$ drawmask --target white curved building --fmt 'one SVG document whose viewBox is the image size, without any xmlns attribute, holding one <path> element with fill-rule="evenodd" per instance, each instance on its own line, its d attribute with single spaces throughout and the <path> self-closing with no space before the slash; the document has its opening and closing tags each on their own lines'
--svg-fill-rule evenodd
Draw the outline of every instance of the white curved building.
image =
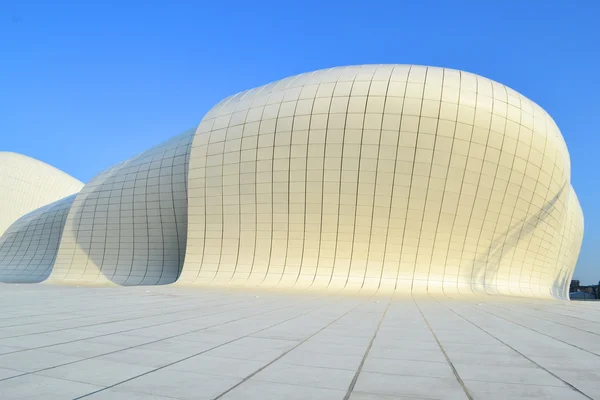
<svg viewBox="0 0 600 400">
<path fill-rule="evenodd" d="M 565 298 L 583 237 L 583 215 L 570 181 L 570 162 L 565 142 L 552 118 L 539 106 L 506 86 L 473 74 L 444 68 L 404 65 L 367 65 L 327 69 L 291 77 L 226 98 L 209 111 L 196 129 L 99 174 L 76 196 L 68 216 L 50 279 L 55 282 L 116 283 L 126 285 L 166 283 L 359 292 L 483 294 Z"/>
<path fill-rule="evenodd" d="M 583 221 L 581 210 L 570 183 L 570 160 L 565 143 L 553 119 L 535 103 L 507 87 L 474 74 L 442 68 L 405 65 L 368 65 L 328 69 L 295 76 L 232 96 L 217 104 L 201 121 L 192 146 L 189 176 L 189 220 L 186 259 L 179 283 L 351 290 L 450 293 L 480 293 L 565 298 L 582 239 Z"/>
<path fill-rule="evenodd" d="M 9 152 L 0 152 L 0 237 L 11 224 L 24 215 L 41 207 L 78 192 L 83 187 L 83 183 L 63 172 L 45 163 L 20 154 Z"/>
</svg>

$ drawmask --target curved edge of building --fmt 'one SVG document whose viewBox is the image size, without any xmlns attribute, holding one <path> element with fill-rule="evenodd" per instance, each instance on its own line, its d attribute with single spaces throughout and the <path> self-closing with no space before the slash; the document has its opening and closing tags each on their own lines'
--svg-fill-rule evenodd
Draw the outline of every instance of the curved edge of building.
<svg viewBox="0 0 600 400">
<path fill-rule="evenodd" d="M 0 236 L 19 218 L 41 207 L 76 193 L 83 187 L 83 183 L 62 171 L 43 162 L 21 154 L 10 152 L 0 152 Z"/>
<path fill-rule="evenodd" d="M 54 269 L 47 282 L 101 284 L 110 282 L 121 285 L 148 285 L 172 283 L 178 278 L 184 259 L 187 235 L 187 178 L 190 149 L 195 130 L 189 130 L 155 147 L 104 171 L 90 181 L 77 196 L 69 213 Z"/>
<path fill-rule="evenodd" d="M 579 255 L 582 244 L 584 231 L 584 217 L 583 212 L 574 188 L 570 186 L 568 199 L 566 203 L 565 220 L 561 234 L 562 239 L 560 245 L 559 253 L 562 258 L 556 261 L 561 265 L 560 271 L 556 277 L 555 283 L 552 288 L 552 297 L 569 301 L 569 289 Z"/>
<path fill-rule="evenodd" d="M 53 268 L 68 213 L 75 198 L 75 194 L 40 208 L 22 217 L 14 223 L 10 227 L 0 239 L 0 282 L 9 283 L 37 283 L 47 279 Z"/>
</svg>

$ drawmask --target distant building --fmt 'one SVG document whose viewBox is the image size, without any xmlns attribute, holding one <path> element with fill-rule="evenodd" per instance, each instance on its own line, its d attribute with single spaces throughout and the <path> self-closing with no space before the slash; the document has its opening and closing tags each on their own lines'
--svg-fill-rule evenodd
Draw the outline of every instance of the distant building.
<svg viewBox="0 0 600 400">
<path fill-rule="evenodd" d="M 569 294 L 570 299 L 573 300 L 596 300 L 596 296 L 594 294 L 586 292 L 573 292 Z"/>
<path fill-rule="evenodd" d="M 571 280 L 570 287 L 570 292 L 576 292 L 577 290 L 580 286 L 580 281 L 578 280 Z"/>
<path fill-rule="evenodd" d="M 570 285 L 569 296 L 570 300 L 593 300 L 600 299 L 600 281 L 598 285 L 581 286 L 579 280 L 572 280 Z"/>
</svg>

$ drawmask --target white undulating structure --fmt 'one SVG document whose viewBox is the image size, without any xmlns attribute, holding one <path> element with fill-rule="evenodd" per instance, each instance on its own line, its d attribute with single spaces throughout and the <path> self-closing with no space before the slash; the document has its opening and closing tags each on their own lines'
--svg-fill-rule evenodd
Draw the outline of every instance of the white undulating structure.
<svg viewBox="0 0 600 400">
<path fill-rule="evenodd" d="M 107 169 L 91 180 L 75 198 L 67 219 L 55 266 L 50 277 L 50 281 L 57 282 L 115 283 L 125 285 L 154 284 L 172 283 L 178 278 L 184 259 L 187 231 L 187 174 L 190 148 L 194 133 L 192 129 L 131 159 Z"/>
<path fill-rule="evenodd" d="M 9 228 L 0 239 L 0 282 L 31 283 L 36 283 L 47 279 L 54 265 L 67 215 L 76 195 L 72 195 L 36 210 L 22 217 L 13 224 Z"/>
<path fill-rule="evenodd" d="M 189 220 L 187 250 L 180 283 L 402 292 L 479 293 L 565 298 L 582 239 L 583 221 L 581 210 L 570 183 L 570 162 L 565 142 L 552 118 L 539 106 L 506 86 L 473 74 L 442 68 L 405 65 L 369 65 L 336 68 L 299 75 L 231 96 L 215 106 L 200 123 L 192 146 L 189 176 Z"/>
<path fill-rule="evenodd" d="M 20 154 L 9 152 L 0 152 L 0 237 L 6 231 L 11 224 L 24 215 L 41 207 L 78 192 L 83 187 L 83 183 L 63 172 L 45 163 Z"/>
<path fill-rule="evenodd" d="M 404 65 L 368 65 L 334 68 L 295 76 L 225 98 L 208 112 L 194 133 L 188 132 L 99 174 L 77 195 L 68 214 L 50 281 L 84 283 L 207 285 L 391 293 L 496 294 L 520 296 L 566 298 L 584 232 L 582 212 L 570 182 L 570 159 L 563 137 L 551 117 L 535 103 L 503 85 L 477 75 L 444 68 Z"/>
</svg>

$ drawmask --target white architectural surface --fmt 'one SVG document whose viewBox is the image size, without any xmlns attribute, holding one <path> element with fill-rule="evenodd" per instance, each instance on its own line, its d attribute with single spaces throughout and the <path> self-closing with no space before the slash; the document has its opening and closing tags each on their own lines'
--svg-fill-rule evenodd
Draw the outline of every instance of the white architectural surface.
<svg viewBox="0 0 600 400">
<path fill-rule="evenodd" d="M 63 172 L 45 163 L 20 154 L 9 152 L 0 152 L 0 237 L 11 224 L 24 215 L 41 207 L 78 192 L 83 187 L 83 183 Z"/>
<path fill-rule="evenodd" d="M 45 280 L 49 275 L 53 267 L 67 216 L 74 199 L 76 195 L 72 195 L 36 210 L 18 219 L 0 238 L 0 282 L 36 283 Z"/>
<path fill-rule="evenodd" d="M 69 213 L 56 262 L 50 280 L 54 282 L 105 283 L 110 281 L 121 285 L 158 284 L 172 283 L 177 279 L 184 259 L 187 230 L 187 175 L 190 145 L 195 131 L 191 130 L 104 171 L 90 181 L 77 196 Z"/>
<path fill-rule="evenodd" d="M 470 73 L 442 68 L 407 65 L 367 65 L 335 68 L 298 75 L 231 96 L 211 108 L 197 128 L 98 174 L 76 197 L 68 215 L 50 280 L 54 282 L 135 285 L 165 284 L 227 286 L 376 293 L 490 294 L 565 299 L 583 236 L 583 216 L 570 179 L 570 159 L 564 140 L 552 118 L 535 103 L 504 85 Z M 43 186 L 36 168 L 4 169 L 0 177 L 26 176 L 40 192 L 57 190 Z M 29 192 L 18 185 L 2 195 L 9 209 Z M 0 153 L 5 160 L 26 159 Z"/>
<path fill-rule="evenodd" d="M 405 65 L 366 65 L 323 70 L 291 77 L 229 97 L 215 106 L 200 123 L 192 146 L 189 176 L 189 226 L 185 264 L 178 283 L 195 284 L 390 292 L 488 294 L 565 298 L 582 241 L 583 221 L 581 210 L 570 183 L 570 160 L 563 137 L 551 117 L 536 104 L 508 87 L 474 74 L 442 68 Z"/>
</svg>

